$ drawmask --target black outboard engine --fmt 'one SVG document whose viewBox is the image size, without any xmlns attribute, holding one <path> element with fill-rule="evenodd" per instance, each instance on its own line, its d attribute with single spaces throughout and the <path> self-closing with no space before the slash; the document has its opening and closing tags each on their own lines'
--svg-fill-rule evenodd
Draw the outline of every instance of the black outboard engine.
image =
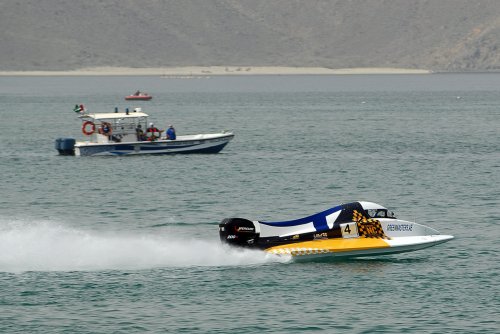
<svg viewBox="0 0 500 334">
<path fill-rule="evenodd" d="M 241 218 L 225 218 L 219 225 L 219 232 L 220 238 L 222 242 L 227 243 L 234 246 L 247 247 L 254 247 L 256 246 L 259 235 L 256 231 L 255 226 L 253 222 L 249 220 Z"/>
<path fill-rule="evenodd" d="M 76 140 L 72 138 L 57 138 L 55 142 L 55 147 L 58 151 L 60 155 L 75 155 L 74 148 Z"/>
</svg>

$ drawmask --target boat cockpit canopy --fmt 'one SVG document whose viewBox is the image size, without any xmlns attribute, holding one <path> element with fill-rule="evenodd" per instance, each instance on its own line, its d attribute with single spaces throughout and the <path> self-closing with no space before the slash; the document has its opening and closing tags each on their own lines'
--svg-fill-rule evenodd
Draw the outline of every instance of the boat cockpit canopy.
<svg viewBox="0 0 500 334">
<path fill-rule="evenodd" d="M 386 209 L 367 209 L 366 211 L 369 217 L 372 218 L 396 218 L 393 212 Z"/>
<path fill-rule="evenodd" d="M 388 210 L 388 209 L 376 203 L 370 202 L 365 202 L 361 201 L 363 202 L 359 202 L 370 218 L 396 218 L 393 212 Z"/>
</svg>

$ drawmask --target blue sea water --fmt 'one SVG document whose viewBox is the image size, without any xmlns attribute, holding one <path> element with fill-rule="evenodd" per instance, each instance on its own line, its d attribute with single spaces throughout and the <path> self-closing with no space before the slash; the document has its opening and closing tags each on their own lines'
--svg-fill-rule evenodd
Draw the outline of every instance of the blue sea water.
<svg viewBox="0 0 500 334">
<path fill-rule="evenodd" d="M 436 74 L 424 75 L 287 76 L 219 77 L 187 79 L 152 77 L 0 77 L 0 332 L 137 333 L 307 333 L 311 332 L 388 333 L 498 333 L 500 301 L 498 279 L 500 265 L 498 259 L 500 184 L 500 74 Z M 299 261 L 267 255 L 260 252 L 226 249 L 219 244 L 217 223 L 227 216 L 273 221 L 299 218 L 345 202 L 358 200 L 374 201 L 392 209 L 400 219 L 414 220 L 456 237 L 453 241 L 417 252 L 365 259 Z M 142 107 L 161 128 L 174 123 L 179 135 L 230 130 L 237 136 L 220 154 L 124 157 L 62 157 L 53 149 L 57 137 L 81 138 L 80 122 L 72 111 L 74 105 L 82 103 L 92 112 L 114 111 L 114 107 Z M 153 101 L 129 103 L 123 97 L 139 89 L 153 94 Z"/>
</svg>

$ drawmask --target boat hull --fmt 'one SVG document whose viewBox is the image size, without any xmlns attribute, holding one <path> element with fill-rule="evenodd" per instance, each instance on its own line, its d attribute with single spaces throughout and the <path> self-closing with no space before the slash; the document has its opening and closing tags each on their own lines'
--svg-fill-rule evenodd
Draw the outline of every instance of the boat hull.
<svg viewBox="0 0 500 334">
<path fill-rule="evenodd" d="M 122 143 L 108 143 L 100 144 L 96 143 L 80 142 L 75 144 L 75 155 L 80 156 L 114 156 L 133 155 L 156 154 L 156 155 L 165 154 L 216 153 L 220 152 L 234 136 L 232 133 L 213 136 L 209 138 L 205 138 L 178 140 L 160 140 L 151 142 L 147 141 L 143 141 Z"/>
<path fill-rule="evenodd" d="M 125 100 L 132 100 L 147 101 L 152 99 L 152 96 L 127 96 L 126 95 Z"/>
<path fill-rule="evenodd" d="M 265 249 L 266 252 L 278 255 L 290 255 L 296 257 L 305 258 L 326 256 L 331 257 L 358 257 L 384 255 L 401 253 L 414 251 L 434 246 L 451 240 L 454 236 L 444 235 L 429 235 L 425 236 L 401 237 L 388 240 L 379 238 L 335 239 L 318 240 L 312 241 L 278 246 Z"/>
</svg>

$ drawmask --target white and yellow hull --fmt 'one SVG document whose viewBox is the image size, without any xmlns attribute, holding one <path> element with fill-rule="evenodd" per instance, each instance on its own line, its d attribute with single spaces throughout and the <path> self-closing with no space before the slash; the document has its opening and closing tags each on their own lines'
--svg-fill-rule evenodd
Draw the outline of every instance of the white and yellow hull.
<svg viewBox="0 0 500 334">
<path fill-rule="evenodd" d="M 453 237 L 448 235 L 430 235 L 426 236 L 398 237 L 390 239 L 372 238 L 355 238 L 345 239 L 341 238 L 335 239 L 315 240 L 296 243 L 277 246 L 265 249 L 266 252 L 273 254 L 298 256 L 302 257 L 324 255 L 339 257 L 350 256 L 367 256 L 380 255 L 413 251 L 433 246 L 453 239 Z"/>
</svg>

